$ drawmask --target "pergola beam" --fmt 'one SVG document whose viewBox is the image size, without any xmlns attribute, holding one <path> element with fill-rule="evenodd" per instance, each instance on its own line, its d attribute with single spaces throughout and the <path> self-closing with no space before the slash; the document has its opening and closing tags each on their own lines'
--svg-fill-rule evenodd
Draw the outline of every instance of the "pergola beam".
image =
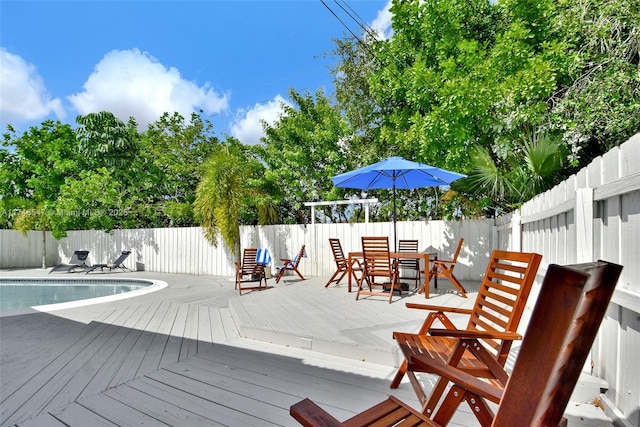
<svg viewBox="0 0 640 427">
<path fill-rule="evenodd" d="M 361 199 L 347 200 L 333 201 L 311 202 L 305 202 L 303 206 L 307 206 L 311 207 L 311 225 L 315 224 L 315 206 L 328 206 L 350 204 L 363 204 L 365 208 L 365 223 L 369 223 L 369 205 L 373 203 L 378 203 L 378 198 L 371 198 L 369 199 Z"/>
</svg>

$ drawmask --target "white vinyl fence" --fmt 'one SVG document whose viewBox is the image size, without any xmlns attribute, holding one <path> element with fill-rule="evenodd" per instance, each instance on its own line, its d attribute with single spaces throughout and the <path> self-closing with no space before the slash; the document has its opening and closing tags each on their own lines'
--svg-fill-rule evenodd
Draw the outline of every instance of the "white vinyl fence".
<svg viewBox="0 0 640 427">
<path fill-rule="evenodd" d="M 518 211 L 498 219 L 497 240 L 502 248 L 508 245 L 510 249 L 544 254 L 539 276 L 544 274 L 549 263 L 568 264 L 594 261 L 600 259 L 621 264 L 624 268 L 606 317 L 592 351 L 593 373 L 608 382 L 610 387 L 605 399 L 605 405 L 619 410 L 630 425 L 640 426 L 640 289 L 640 133 L 624 144 L 596 159 L 587 167 L 554 188 L 528 202 Z"/>
<path fill-rule="evenodd" d="M 170 273 L 227 276 L 234 275 L 233 256 L 221 241 L 215 248 L 205 240 L 200 227 L 133 230 L 114 230 L 111 234 L 93 230 L 70 231 L 65 239 L 55 240 L 47 233 L 35 231 L 25 236 L 13 230 L 0 230 L 0 268 L 42 267 L 42 247 L 46 246 L 46 267 L 67 262 L 74 250 L 90 250 L 88 263 L 102 263 L 113 261 L 122 250 L 131 250 L 132 254 L 124 265 L 134 269 Z M 392 235 L 392 223 L 383 222 L 362 224 L 335 224 L 248 226 L 241 227 L 242 247 L 260 247 L 267 248 L 272 258 L 272 267 L 277 267 L 280 258 L 292 258 L 305 245 L 307 257 L 302 259 L 299 268 L 303 275 L 313 277 L 331 275 L 336 268 L 328 242 L 328 238 L 339 237 L 345 252 L 361 250 L 360 236 Z M 453 222 L 437 221 L 398 222 L 398 238 L 418 239 L 422 249 L 433 248 L 438 251 L 441 259 L 451 258 L 460 237 L 465 237 L 465 244 L 455 273 L 460 280 L 481 280 L 491 250 L 495 245 L 491 240 L 492 220 L 470 220 Z"/>
<path fill-rule="evenodd" d="M 499 249 L 541 253 L 543 257 L 538 277 L 542 277 L 550 263 L 569 264 L 601 259 L 622 264 L 624 269 L 599 337 L 592 351 L 593 373 L 607 381 L 610 387 L 604 402 L 611 414 L 619 413 L 629 425 L 640 427 L 640 292 L 640 133 L 596 160 L 587 167 L 554 188 L 524 204 L 520 210 L 495 219 L 403 222 L 398 223 L 398 239 L 418 239 L 421 249 L 435 248 L 441 259 L 450 259 L 460 237 L 466 239 L 455 274 L 461 280 L 480 280 L 492 249 Z M 68 261 L 74 250 L 90 250 L 89 263 L 102 263 L 114 260 L 122 250 L 132 250 L 132 255 L 126 264 L 131 268 L 170 273 L 233 276 L 233 256 L 221 242 L 215 248 L 205 240 L 200 227 L 162 229 L 116 230 L 109 234 L 98 231 L 72 231 L 66 239 L 54 240 L 49 233 L 31 231 L 26 238 L 14 230 L 0 230 L 0 268 L 40 267 L 44 252 L 46 267 Z M 361 236 L 393 235 L 392 223 L 283 225 L 256 227 L 242 227 L 241 247 L 266 247 L 277 266 L 280 257 L 293 257 L 305 244 L 307 257 L 302 260 L 299 268 L 304 276 L 330 276 L 335 268 L 328 242 L 329 237 L 340 237 L 345 252 L 359 250 Z M 535 302 L 536 288 L 529 302 L 530 307 Z"/>
</svg>

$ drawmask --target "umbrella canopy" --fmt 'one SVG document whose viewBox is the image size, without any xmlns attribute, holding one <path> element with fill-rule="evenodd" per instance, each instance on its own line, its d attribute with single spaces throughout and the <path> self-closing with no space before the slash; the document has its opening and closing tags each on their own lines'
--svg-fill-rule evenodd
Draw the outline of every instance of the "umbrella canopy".
<svg viewBox="0 0 640 427">
<path fill-rule="evenodd" d="M 393 189 L 393 195 L 394 249 L 396 244 L 396 218 L 395 189 L 410 189 L 449 185 L 456 180 L 466 177 L 466 175 L 442 169 L 422 163 L 410 161 L 400 157 L 390 157 L 379 162 L 348 172 L 335 176 L 331 178 L 336 187 L 367 190 L 376 189 Z"/>
</svg>

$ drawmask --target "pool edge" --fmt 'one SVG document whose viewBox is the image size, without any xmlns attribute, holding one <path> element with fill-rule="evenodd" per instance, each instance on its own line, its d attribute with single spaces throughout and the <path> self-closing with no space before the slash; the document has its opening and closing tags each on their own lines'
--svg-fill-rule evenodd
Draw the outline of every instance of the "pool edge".
<svg viewBox="0 0 640 427">
<path fill-rule="evenodd" d="M 129 277 L 120 277 L 116 280 L 133 280 L 138 281 L 151 282 L 150 286 L 140 289 L 118 294 L 73 301 L 44 305 L 0 311 L 0 318 L 14 316 L 41 313 L 45 313 L 67 309 L 75 308 L 127 299 L 158 291 L 167 287 L 168 283 L 165 281 L 153 279 L 145 279 Z M 48 279 L 45 277 L 12 277 L 12 279 L 43 280 Z M 106 281 L 113 280 L 105 278 Z"/>
</svg>

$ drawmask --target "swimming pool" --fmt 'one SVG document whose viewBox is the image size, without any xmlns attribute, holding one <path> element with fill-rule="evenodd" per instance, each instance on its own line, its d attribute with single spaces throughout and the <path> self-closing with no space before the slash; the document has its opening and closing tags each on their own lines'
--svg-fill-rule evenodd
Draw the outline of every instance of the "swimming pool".
<svg viewBox="0 0 640 427">
<path fill-rule="evenodd" d="M 0 283 L 0 313 L 7 314 L 16 310 L 31 308 L 38 311 L 50 311 L 81 306 L 137 296 L 158 290 L 167 286 L 166 282 L 154 280 L 134 279 L 103 279 L 43 278 L 1 278 Z"/>
</svg>

